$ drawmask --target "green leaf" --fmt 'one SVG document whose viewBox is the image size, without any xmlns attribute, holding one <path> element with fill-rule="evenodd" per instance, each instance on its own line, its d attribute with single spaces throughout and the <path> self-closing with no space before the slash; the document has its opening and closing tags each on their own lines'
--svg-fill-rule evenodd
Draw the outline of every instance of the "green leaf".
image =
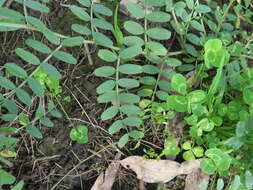
<svg viewBox="0 0 253 190">
<path fill-rule="evenodd" d="M 140 47 L 144 45 L 144 43 L 145 45 L 144 40 L 137 36 L 127 36 L 125 37 L 124 38 L 124 44 L 127 46 L 140 46 Z"/>
<path fill-rule="evenodd" d="M 70 5 L 70 7 L 69 7 L 72 13 L 80 19 L 84 21 L 89 21 L 90 19 L 90 17 L 88 13 L 81 8 L 75 5 Z"/>
<path fill-rule="evenodd" d="M 54 126 L 54 123 L 47 117 L 43 117 L 40 119 L 40 123 L 47 127 L 51 127 L 50 128 Z"/>
<path fill-rule="evenodd" d="M 9 122 L 14 120 L 18 117 L 17 116 L 16 114 L 4 114 L 0 116 L 0 118 L 4 121 Z"/>
<path fill-rule="evenodd" d="M 141 54 L 142 52 L 142 48 L 138 46 L 131 46 L 133 47 L 129 47 L 127 48 L 122 50 L 119 55 L 121 57 L 119 58 L 126 59 L 130 59 L 135 57 Z"/>
<path fill-rule="evenodd" d="M 138 19 L 144 18 L 145 14 L 144 10 L 143 10 L 139 4 L 131 2 L 127 2 L 126 7 L 126 9 L 130 12 L 131 16 L 132 16 Z"/>
<path fill-rule="evenodd" d="M 46 6 L 36 1 L 29 0 L 25 0 L 27 1 L 24 1 L 25 6 L 26 6 L 36 11 L 37 11 L 45 13 L 49 13 L 49 8 Z"/>
<path fill-rule="evenodd" d="M 58 59 L 64 62 L 71 64 L 76 64 L 77 62 L 77 60 L 70 54 L 62 51 L 58 51 L 54 53 L 53 56 Z"/>
<path fill-rule="evenodd" d="M 114 80 L 108 80 L 104 82 L 97 87 L 96 91 L 98 94 L 102 94 L 106 92 L 112 91 L 116 85 Z"/>
<path fill-rule="evenodd" d="M 171 36 L 171 32 L 168 30 L 163 28 L 155 27 L 157 28 L 152 28 L 147 30 L 146 34 L 151 38 L 158 40 L 168 40 Z"/>
<path fill-rule="evenodd" d="M 217 183 L 216 190 L 223 190 L 224 186 L 224 182 L 222 178 L 219 178 L 217 181 Z"/>
<path fill-rule="evenodd" d="M 45 111 L 44 107 L 40 104 L 39 105 L 37 108 L 35 115 L 36 119 L 38 119 L 44 116 L 45 115 Z"/>
<path fill-rule="evenodd" d="M 138 106 L 132 105 L 122 105 L 120 108 L 120 109 L 124 114 L 131 115 L 139 115 L 141 111 L 141 110 Z"/>
<path fill-rule="evenodd" d="M 20 78 L 26 78 L 28 76 L 26 71 L 21 67 L 19 66 L 15 63 L 7 63 L 3 66 L 5 67 L 7 72 L 10 74 Z"/>
<path fill-rule="evenodd" d="M 176 143 L 174 143 L 176 142 L 168 138 L 165 142 L 164 145 L 164 150 L 162 151 L 162 155 L 175 155 L 175 156 L 179 154 L 180 150 Z"/>
<path fill-rule="evenodd" d="M 194 0 L 186 0 L 186 4 L 189 9 L 193 9 L 194 7 Z"/>
<path fill-rule="evenodd" d="M 42 21 L 35 17 L 29 16 L 26 17 L 27 22 L 33 25 L 38 28 L 42 31 L 46 29 L 46 26 L 45 25 Z"/>
<path fill-rule="evenodd" d="M 35 65 L 39 65 L 40 63 L 40 62 L 39 58 L 34 55 L 31 53 L 21 48 L 16 48 L 15 50 L 16 54 L 20 57 L 25 61 L 31 64 Z"/>
<path fill-rule="evenodd" d="M 86 7 L 90 7 L 91 3 L 90 0 L 77 0 L 80 4 Z"/>
<path fill-rule="evenodd" d="M 173 88 L 174 89 L 179 93 L 185 95 L 187 92 L 187 85 L 186 78 L 181 74 L 177 74 L 173 75 L 171 82 L 171 84 Z"/>
<path fill-rule="evenodd" d="M 115 74 L 116 71 L 114 67 L 108 66 L 103 66 L 98 68 L 94 71 L 96 76 L 105 77 L 111 76 Z"/>
<path fill-rule="evenodd" d="M 60 43 L 60 39 L 55 33 L 48 29 L 44 29 L 46 30 L 43 30 L 43 34 L 47 39 L 48 41 L 56 45 L 59 45 Z"/>
<path fill-rule="evenodd" d="M 122 120 L 118 120 L 114 122 L 113 123 L 109 128 L 108 130 L 111 135 L 112 135 L 120 131 L 120 130 L 123 126 Z"/>
<path fill-rule="evenodd" d="M 62 118 L 62 114 L 58 111 L 56 110 L 52 110 L 50 113 L 51 116 L 58 118 Z"/>
<path fill-rule="evenodd" d="M 122 78 L 118 80 L 119 87 L 120 86 L 124 88 L 134 88 L 139 87 L 139 81 L 135 79 L 126 78 Z"/>
<path fill-rule="evenodd" d="M 205 32 L 205 30 L 204 26 L 197 21 L 195 20 L 191 20 L 190 23 L 193 28 L 199 31 L 204 32 Z"/>
<path fill-rule="evenodd" d="M 120 65 L 119 68 L 119 72 L 123 73 L 124 74 L 138 74 L 142 73 L 142 66 L 134 64 L 123 64 L 125 65 Z"/>
<path fill-rule="evenodd" d="M 160 7 L 165 5 L 165 2 L 168 3 L 164 0 L 146 0 L 146 2 L 147 4 L 152 6 L 156 6 Z"/>
<path fill-rule="evenodd" d="M 170 19 L 170 15 L 167 13 L 160 11 L 154 11 L 150 13 L 145 17 L 150 21 L 153 22 L 159 22 L 157 23 L 162 22 L 168 22 Z"/>
<path fill-rule="evenodd" d="M 110 102 L 114 100 L 116 100 L 117 94 L 115 91 L 109 91 L 99 96 L 97 100 L 98 102 L 99 103 L 106 103 Z"/>
<path fill-rule="evenodd" d="M 167 64 L 173 67 L 177 67 L 183 64 L 182 63 L 179 59 L 172 58 L 169 58 L 167 61 Z"/>
<path fill-rule="evenodd" d="M 167 54 L 167 50 L 162 44 L 157 42 L 150 41 L 147 43 L 147 47 L 152 51 L 152 54 L 160 56 L 165 56 Z"/>
<path fill-rule="evenodd" d="M 129 131 L 128 135 L 133 138 L 137 140 L 138 139 L 140 139 L 144 137 L 144 133 L 141 131 L 134 130 L 130 132 Z"/>
<path fill-rule="evenodd" d="M 62 43 L 63 46 L 68 47 L 81 46 L 84 42 L 84 38 L 80 36 L 76 37 L 71 37 L 63 40 Z"/>
<path fill-rule="evenodd" d="M 0 86 L 7 89 L 12 90 L 16 88 L 16 87 L 13 82 L 12 82 L 6 78 L 1 76 L 0 77 Z"/>
<path fill-rule="evenodd" d="M 46 63 L 42 63 L 41 66 L 41 67 L 43 70 L 44 71 L 51 76 L 57 79 L 61 79 L 61 75 L 59 71 L 51 64 Z"/>
<path fill-rule="evenodd" d="M 214 174 L 215 170 L 216 172 L 216 167 L 213 161 L 209 159 L 202 159 L 200 163 L 200 167 L 202 170 L 204 172 L 208 174 Z"/>
<path fill-rule="evenodd" d="M 97 13 L 107 16 L 112 16 L 112 11 L 108 8 L 105 6 L 101 4 L 93 4 L 92 6 L 92 10 Z"/>
<path fill-rule="evenodd" d="M 107 30 L 113 31 L 113 25 L 105 20 L 103 19 L 101 19 L 93 18 L 92 23 L 94 26 L 102 29 Z"/>
<path fill-rule="evenodd" d="M 188 100 L 190 104 L 200 104 L 205 102 L 207 97 L 207 93 L 205 91 L 201 90 L 195 90 L 191 92 L 187 95 Z"/>
<path fill-rule="evenodd" d="M 22 189 L 24 185 L 24 181 L 22 179 L 19 183 L 14 186 L 11 190 L 22 190 Z"/>
<path fill-rule="evenodd" d="M 120 94 L 119 95 L 119 99 L 122 103 L 123 102 L 131 104 L 138 103 L 140 101 L 140 97 L 137 95 L 129 93 L 122 93 Z"/>
<path fill-rule="evenodd" d="M 192 151 L 196 157 L 202 157 L 204 154 L 204 150 L 201 146 L 197 146 L 193 148 Z"/>
<path fill-rule="evenodd" d="M 108 108 L 101 114 L 101 119 L 103 120 L 107 120 L 111 119 L 117 115 L 119 111 L 119 107 L 117 106 L 112 106 Z"/>
<path fill-rule="evenodd" d="M 209 6 L 201 4 L 200 4 L 198 5 L 197 5 L 195 10 L 199 13 L 205 13 L 203 14 L 211 12 L 211 10 Z"/>
<path fill-rule="evenodd" d="M 36 40 L 31 39 L 27 39 L 25 42 L 27 45 L 36 50 L 42 53 L 46 54 L 50 54 L 52 50 L 46 45 L 45 44 L 40 42 Z"/>
<path fill-rule="evenodd" d="M 32 101 L 30 95 L 24 90 L 20 88 L 16 89 L 16 94 L 19 100 L 28 106 L 32 106 Z"/>
<path fill-rule="evenodd" d="M 142 65 L 143 72 L 151 75 L 155 75 L 155 74 L 159 73 L 159 71 L 158 67 L 157 67 L 153 65 L 144 65 L 143 67 Z"/>
<path fill-rule="evenodd" d="M 11 19 L 20 20 L 24 19 L 24 16 L 20 13 L 19 12 L 12 9 L 7 8 L 3 7 L 0 7 L 0 16 L 5 17 L 9 17 Z"/>
<path fill-rule="evenodd" d="M 107 62 L 115 62 L 117 59 L 117 55 L 113 52 L 109 51 L 111 50 L 104 49 L 100 49 L 98 53 L 98 56 L 103 60 Z"/>
<path fill-rule="evenodd" d="M 71 29 L 77 33 L 84 35 L 91 35 L 91 31 L 88 27 L 78 24 L 72 24 L 71 27 Z"/>
<path fill-rule="evenodd" d="M 132 34 L 136 35 L 140 35 L 144 33 L 144 28 L 139 23 L 132 21 L 126 21 L 124 24 L 124 26 L 125 30 Z"/>
<path fill-rule="evenodd" d="M 201 42 L 200 39 L 201 41 L 200 37 L 199 37 L 196 35 L 192 33 L 188 33 L 186 36 L 187 40 L 193 44 L 199 46 L 201 46 Z"/>
<path fill-rule="evenodd" d="M 40 139 L 44 138 L 43 137 L 40 131 L 40 130 L 35 127 L 31 125 L 27 125 L 29 126 L 26 126 L 26 129 L 29 134 L 33 137 Z"/>
<path fill-rule="evenodd" d="M 137 127 L 141 125 L 142 123 L 142 119 L 138 117 L 128 117 L 122 120 L 122 121 L 124 125 L 131 126 L 137 126 Z"/>
<path fill-rule="evenodd" d="M 94 42 L 98 44 L 99 45 L 101 45 L 107 47 L 112 47 L 113 45 L 113 41 L 105 35 L 103 33 L 97 32 L 93 32 L 93 36 Z"/>
<path fill-rule="evenodd" d="M 192 148 L 191 143 L 191 141 L 188 141 L 184 142 L 184 144 L 182 146 L 183 149 L 186 150 L 190 150 Z"/>
<path fill-rule="evenodd" d="M 11 100 L 6 99 L 3 101 L 3 105 L 10 113 L 17 114 L 18 112 L 18 108 L 15 102 Z"/>
<path fill-rule="evenodd" d="M 37 96 L 42 97 L 44 96 L 44 90 L 40 83 L 35 79 L 31 77 L 29 78 L 28 79 L 28 84 L 29 86 L 32 90 Z"/>
<path fill-rule="evenodd" d="M 240 176 L 239 175 L 235 175 L 234 179 L 231 185 L 230 190 L 238 190 L 241 184 Z"/>
<path fill-rule="evenodd" d="M 80 125 L 76 127 L 71 130 L 69 134 L 71 140 L 76 141 L 80 144 L 84 144 L 88 142 L 89 139 L 88 134 L 88 127 L 84 125 Z"/>
<path fill-rule="evenodd" d="M 167 104 L 169 108 L 173 109 L 178 112 L 186 112 L 187 110 L 187 103 L 188 103 L 186 98 L 182 96 L 174 95 L 170 95 L 172 96 L 168 96 L 167 100 Z"/>
<path fill-rule="evenodd" d="M 15 182 L 16 178 L 14 176 L 2 169 L 0 169 L 0 186 L 2 189 L 2 185 L 13 184 Z"/>
<path fill-rule="evenodd" d="M 252 90 L 248 88 L 244 88 L 243 91 L 243 99 L 246 104 L 251 105 L 253 104 L 253 90 Z"/>
<path fill-rule="evenodd" d="M 123 148 L 127 143 L 129 140 L 129 136 L 130 135 L 126 134 L 124 135 L 119 139 L 118 143 L 117 143 L 119 148 Z"/>
<path fill-rule="evenodd" d="M 155 85 L 157 81 L 156 78 L 149 76 L 144 76 L 146 77 L 142 77 L 139 79 L 140 83 L 145 84 L 143 85 L 154 86 Z"/>
<path fill-rule="evenodd" d="M 253 185 L 253 177 L 252 173 L 248 170 L 245 172 L 245 182 L 246 186 L 248 189 L 252 189 Z"/>
<path fill-rule="evenodd" d="M 195 157 L 192 151 L 190 150 L 187 151 L 183 153 L 183 158 L 187 161 L 191 161 L 195 160 Z"/>
</svg>

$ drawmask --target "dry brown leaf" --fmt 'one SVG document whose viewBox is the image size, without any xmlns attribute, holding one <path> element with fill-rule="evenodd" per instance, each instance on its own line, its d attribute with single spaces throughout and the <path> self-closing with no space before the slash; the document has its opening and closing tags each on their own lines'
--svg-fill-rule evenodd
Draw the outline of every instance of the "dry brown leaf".
<svg viewBox="0 0 253 190">
<path fill-rule="evenodd" d="M 91 189 L 92 190 L 111 190 L 112 187 L 118 172 L 120 164 L 118 163 L 112 163 L 106 170 L 105 172 L 101 173 L 95 182 L 95 183 Z M 120 158 L 120 154 L 121 153 L 117 154 L 115 158 L 118 159 Z"/>
<path fill-rule="evenodd" d="M 190 162 L 185 162 L 181 164 L 177 162 L 169 160 L 162 160 L 148 159 L 146 160 L 141 157 L 137 156 L 130 156 L 125 159 L 120 161 L 120 164 L 127 169 L 131 169 L 132 170 L 136 173 L 138 179 L 140 179 L 148 183 L 165 183 L 171 180 L 178 175 L 186 174 L 190 174 L 191 173 L 199 168 L 200 164 L 199 160 L 195 160 Z"/>
<path fill-rule="evenodd" d="M 209 175 L 208 175 L 204 173 L 199 169 L 198 169 L 194 171 L 188 175 L 187 176 L 185 182 L 185 186 L 184 190 L 190 190 L 194 189 L 195 190 L 199 190 L 199 185 L 202 183 L 208 183 L 209 181 Z"/>
</svg>

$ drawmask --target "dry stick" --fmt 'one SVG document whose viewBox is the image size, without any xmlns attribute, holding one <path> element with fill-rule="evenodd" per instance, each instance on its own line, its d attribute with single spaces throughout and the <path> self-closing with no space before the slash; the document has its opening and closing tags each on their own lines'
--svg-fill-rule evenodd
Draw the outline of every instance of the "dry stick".
<svg viewBox="0 0 253 190">
<path fill-rule="evenodd" d="M 51 189 L 52 190 L 54 190 L 66 177 L 80 166 L 87 161 L 97 155 L 95 154 L 92 155 L 85 159 L 81 161 L 73 168 L 62 177 Z M 116 143 L 114 143 L 107 145 L 107 146 L 100 150 L 96 152 L 98 154 L 104 151 L 108 148 L 114 145 Z"/>
</svg>

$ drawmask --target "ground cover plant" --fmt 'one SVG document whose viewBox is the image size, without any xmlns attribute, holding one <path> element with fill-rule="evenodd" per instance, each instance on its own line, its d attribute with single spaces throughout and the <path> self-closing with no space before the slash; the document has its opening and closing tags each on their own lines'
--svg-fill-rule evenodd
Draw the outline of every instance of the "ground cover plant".
<svg viewBox="0 0 253 190">
<path fill-rule="evenodd" d="M 211 189 L 248 190 L 253 189 L 253 164 L 252 160 L 253 134 L 253 61 L 253 3 L 249 0 L 233 0 L 221 1 L 199 0 L 144 0 L 98 1 L 82 0 L 70 1 L 0 0 L 0 37 L 1 41 L 0 72 L 0 189 L 90 189 L 96 177 L 105 167 L 105 161 L 114 160 L 114 154 L 119 151 L 126 156 L 137 154 L 145 159 L 153 158 L 158 160 L 171 159 L 179 162 L 200 160 L 200 170 L 210 177 L 210 181 L 199 184 L 199 189 Z M 115 189 L 133 189 L 137 185 L 125 182 L 116 183 Z M 46 161 L 47 170 L 40 171 L 35 162 Z M 33 178 L 26 177 L 34 170 L 38 170 L 38 175 Z M 19 164 L 27 165 L 28 171 L 23 171 Z M 82 166 L 81 172 L 88 172 L 82 177 L 77 170 Z M 74 182 L 74 171 L 81 182 Z M 172 189 L 184 189 L 184 184 L 174 187 Z M 160 189 L 151 185 L 149 189 Z M 48 169 L 52 163 L 54 170 Z M 90 179 L 83 184 L 84 178 Z M 125 178 L 119 176 L 118 181 Z M 99 163 L 94 157 L 100 158 Z"/>
</svg>

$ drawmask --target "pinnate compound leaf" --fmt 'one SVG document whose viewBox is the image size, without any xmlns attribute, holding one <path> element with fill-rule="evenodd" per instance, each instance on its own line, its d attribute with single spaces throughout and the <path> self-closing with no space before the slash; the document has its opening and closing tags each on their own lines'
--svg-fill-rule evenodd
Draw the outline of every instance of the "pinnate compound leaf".
<svg viewBox="0 0 253 190">
<path fill-rule="evenodd" d="M 34 55 L 31 53 L 21 48 L 16 48 L 15 50 L 16 54 L 20 57 L 25 61 L 31 64 L 35 65 L 39 65 L 40 63 L 40 62 L 39 58 Z"/>
<path fill-rule="evenodd" d="M 98 56 L 103 60 L 107 62 L 113 62 L 117 60 L 117 55 L 113 52 L 109 50 L 105 49 L 100 49 L 98 53 Z"/>
<path fill-rule="evenodd" d="M 127 46 L 140 46 L 140 47 L 144 45 L 145 43 L 143 39 L 137 36 L 128 36 L 124 37 L 124 44 Z"/>
<path fill-rule="evenodd" d="M 54 53 L 53 56 L 58 59 L 64 62 L 71 64 L 76 64 L 77 62 L 77 60 L 70 54 L 63 51 L 58 51 Z"/>
<path fill-rule="evenodd" d="M 152 28 L 147 30 L 147 32 L 146 32 L 149 37 L 157 40 L 168 40 L 171 36 L 171 32 L 168 30 L 163 28 L 155 27 L 157 28 Z"/>
<path fill-rule="evenodd" d="M 143 10 L 139 4 L 131 2 L 127 2 L 126 7 L 128 11 L 129 11 L 132 16 L 138 19 L 144 18 L 145 14 L 144 10 Z"/>
<path fill-rule="evenodd" d="M 89 21 L 90 19 L 90 17 L 88 13 L 81 8 L 75 5 L 70 5 L 70 7 L 69 7 L 72 13 L 80 19 L 84 21 Z"/>
<path fill-rule="evenodd" d="M 105 6 L 101 4 L 93 4 L 92 7 L 93 11 L 100 14 L 107 16 L 112 16 L 112 11 L 108 8 Z"/>
<path fill-rule="evenodd" d="M 127 48 L 122 50 L 119 55 L 121 57 L 119 58 L 126 59 L 130 59 L 135 57 L 141 54 L 142 52 L 142 48 L 138 46 L 131 46 L 133 47 L 129 47 Z"/>
<path fill-rule="evenodd" d="M 44 90 L 41 84 L 35 79 L 31 77 L 29 78 L 28 79 L 28 84 L 29 86 L 36 95 L 40 97 L 44 96 Z"/>
<path fill-rule="evenodd" d="M 98 44 L 99 45 L 101 45 L 107 47 L 112 47 L 113 45 L 113 41 L 105 35 L 103 33 L 97 32 L 93 32 L 93 36 L 94 42 Z"/>
<path fill-rule="evenodd" d="M 122 120 L 122 121 L 124 125 L 131 126 L 139 126 L 143 123 L 142 122 L 141 118 L 137 117 L 128 117 Z"/>
<path fill-rule="evenodd" d="M 17 89 L 16 90 L 16 94 L 19 100 L 28 106 L 31 106 L 32 104 L 32 100 L 29 94 L 24 90 L 20 88 L 19 88 Z"/>
<path fill-rule="evenodd" d="M 91 31 L 88 27 L 78 24 L 72 24 L 71 27 L 71 29 L 77 33 L 84 35 L 91 35 Z"/>
<path fill-rule="evenodd" d="M 76 37 L 72 37 L 65 39 L 62 41 L 62 45 L 66 47 L 70 47 L 79 46 L 83 44 L 84 42 L 84 38 L 80 36 Z"/>
<path fill-rule="evenodd" d="M 126 78 L 122 78 L 118 80 L 119 87 L 120 86 L 124 88 L 134 88 L 139 87 L 139 81 L 135 79 Z"/>
<path fill-rule="evenodd" d="M 159 73 L 159 71 L 158 67 L 157 67 L 153 65 L 144 65 L 143 67 L 142 65 L 143 71 L 143 72 L 151 75 L 155 75 L 155 74 Z"/>
<path fill-rule="evenodd" d="M 135 139 L 140 139 L 144 137 L 144 133 L 141 131 L 134 130 L 128 133 L 130 137 L 134 138 Z"/>
<path fill-rule="evenodd" d="M 131 115 L 139 115 L 141 111 L 141 109 L 137 106 L 129 104 L 130 105 L 122 105 L 120 108 L 120 109 L 124 114 Z"/>
<path fill-rule="evenodd" d="M 86 7 L 90 7 L 91 3 L 90 0 L 77 0 L 80 4 Z"/>
<path fill-rule="evenodd" d="M 113 25 L 109 22 L 105 21 L 107 20 L 101 19 L 93 18 L 92 22 L 94 26 L 105 30 L 113 31 Z"/>
<path fill-rule="evenodd" d="M 123 64 L 125 65 L 120 65 L 119 68 L 119 72 L 126 74 L 138 74 L 142 73 L 142 66 L 135 64 Z"/>
<path fill-rule="evenodd" d="M 43 117 L 40 119 L 40 123 L 47 127 L 51 127 L 50 128 L 54 126 L 54 123 L 47 117 Z"/>
<path fill-rule="evenodd" d="M 96 76 L 105 77 L 106 77 L 114 75 L 116 71 L 114 67 L 110 66 L 103 66 L 98 68 L 94 71 Z"/>
<path fill-rule="evenodd" d="M 209 6 L 201 4 L 197 5 L 197 6 L 195 10 L 199 13 L 206 13 L 211 12 L 211 8 Z"/>
<path fill-rule="evenodd" d="M 61 75 L 59 71 L 51 64 L 46 63 L 42 63 L 41 66 L 41 67 L 43 70 L 44 71 L 51 76 L 57 79 L 61 79 Z"/>
<path fill-rule="evenodd" d="M 8 99 L 4 99 L 3 104 L 3 105 L 10 113 L 17 114 L 18 112 L 18 108 L 15 102 L 11 100 Z"/>
<path fill-rule="evenodd" d="M 160 11 L 154 11 L 150 13 L 145 17 L 150 21 L 153 22 L 168 22 L 170 19 L 170 15 L 167 13 Z"/>
<path fill-rule="evenodd" d="M 124 135 L 119 139 L 118 143 L 117 143 L 119 148 L 123 148 L 128 142 L 129 140 L 129 136 L 130 135 L 126 134 Z"/>
<path fill-rule="evenodd" d="M 97 87 L 96 91 L 98 94 L 102 94 L 106 92 L 112 91 L 116 85 L 114 80 L 108 80 L 104 82 Z"/>
<path fill-rule="evenodd" d="M 125 30 L 126 30 L 130 33 L 136 35 L 140 35 L 144 33 L 144 28 L 139 23 L 132 21 L 126 21 L 124 24 L 124 26 Z"/>
<path fill-rule="evenodd" d="M 16 88 L 16 87 L 13 82 L 12 82 L 6 78 L 1 76 L 0 77 L 0 86 L 7 89 L 12 90 Z"/>
<path fill-rule="evenodd" d="M 112 106 L 108 108 L 101 114 L 101 119 L 103 120 L 107 120 L 111 119 L 117 115 L 119 111 L 119 107 L 117 106 Z"/>
<path fill-rule="evenodd" d="M 26 44 L 37 51 L 38 51 L 45 54 L 49 54 L 51 53 L 51 49 L 46 45 L 45 44 L 40 42 L 36 40 L 31 39 L 27 39 L 25 42 Z"/>
<path fill-rule="evenodd" d="M 20 78 L 26 78 L 28 76 L 26 71 L 21 67 L 19 66 L 15 63 L 7 63 L 3 66 L 5 67 L 7 72 L 10 74 Z"/>
<path fill-rule="evenodd" d="M 147 47 L 151 50 L 152 54 L 157 55 L 165 56 L 167 54 L 167 50 L 162 44 L 157 42 L 150 41 L 147 43 Z"/>
<path fill-rule="evenodd" d="M 119 99 L 122 103 L 123 102 L 131 104 L 138 103 L 140 101 L 140 97 L 137 95 L 130 93 L 122 93 L 120 94 L 119 95 Z"/>
<path fill-rule="evenodd" d="M 116 100 L 117 94 L 115 91 L 109 91 L 107 92 L 106 92 L 98 97 L 97 99 L 98 103 L 106 103 L 110 102 L 114 100 Z"/>
<path fill-rule="evenodd" d="M 24 3 L 26 4 L 24 5 L 36 11 L 42 12 L 45 13 L 49 13 L 49 8 L 46 6 L 37 1 L 29 0 L 24 1 Z"/>
<path fill-rule="evenodd" d="M 112 135 L 120 131 L 120 130 L 123 126 L 122 120 L 118 120 L 114 122 L 113 123 L 109 128 L 108 130 L 111 135 L 112 133 Z"/>
<path fill-rule="evenodd" d="M 44 138 L 43 137 L 39 129 L 31 125 L 27 125 L 29 126 L 26 126 L 26 129 L 29 134 L 33 137 L 40 139 Z"/>
</svg>

